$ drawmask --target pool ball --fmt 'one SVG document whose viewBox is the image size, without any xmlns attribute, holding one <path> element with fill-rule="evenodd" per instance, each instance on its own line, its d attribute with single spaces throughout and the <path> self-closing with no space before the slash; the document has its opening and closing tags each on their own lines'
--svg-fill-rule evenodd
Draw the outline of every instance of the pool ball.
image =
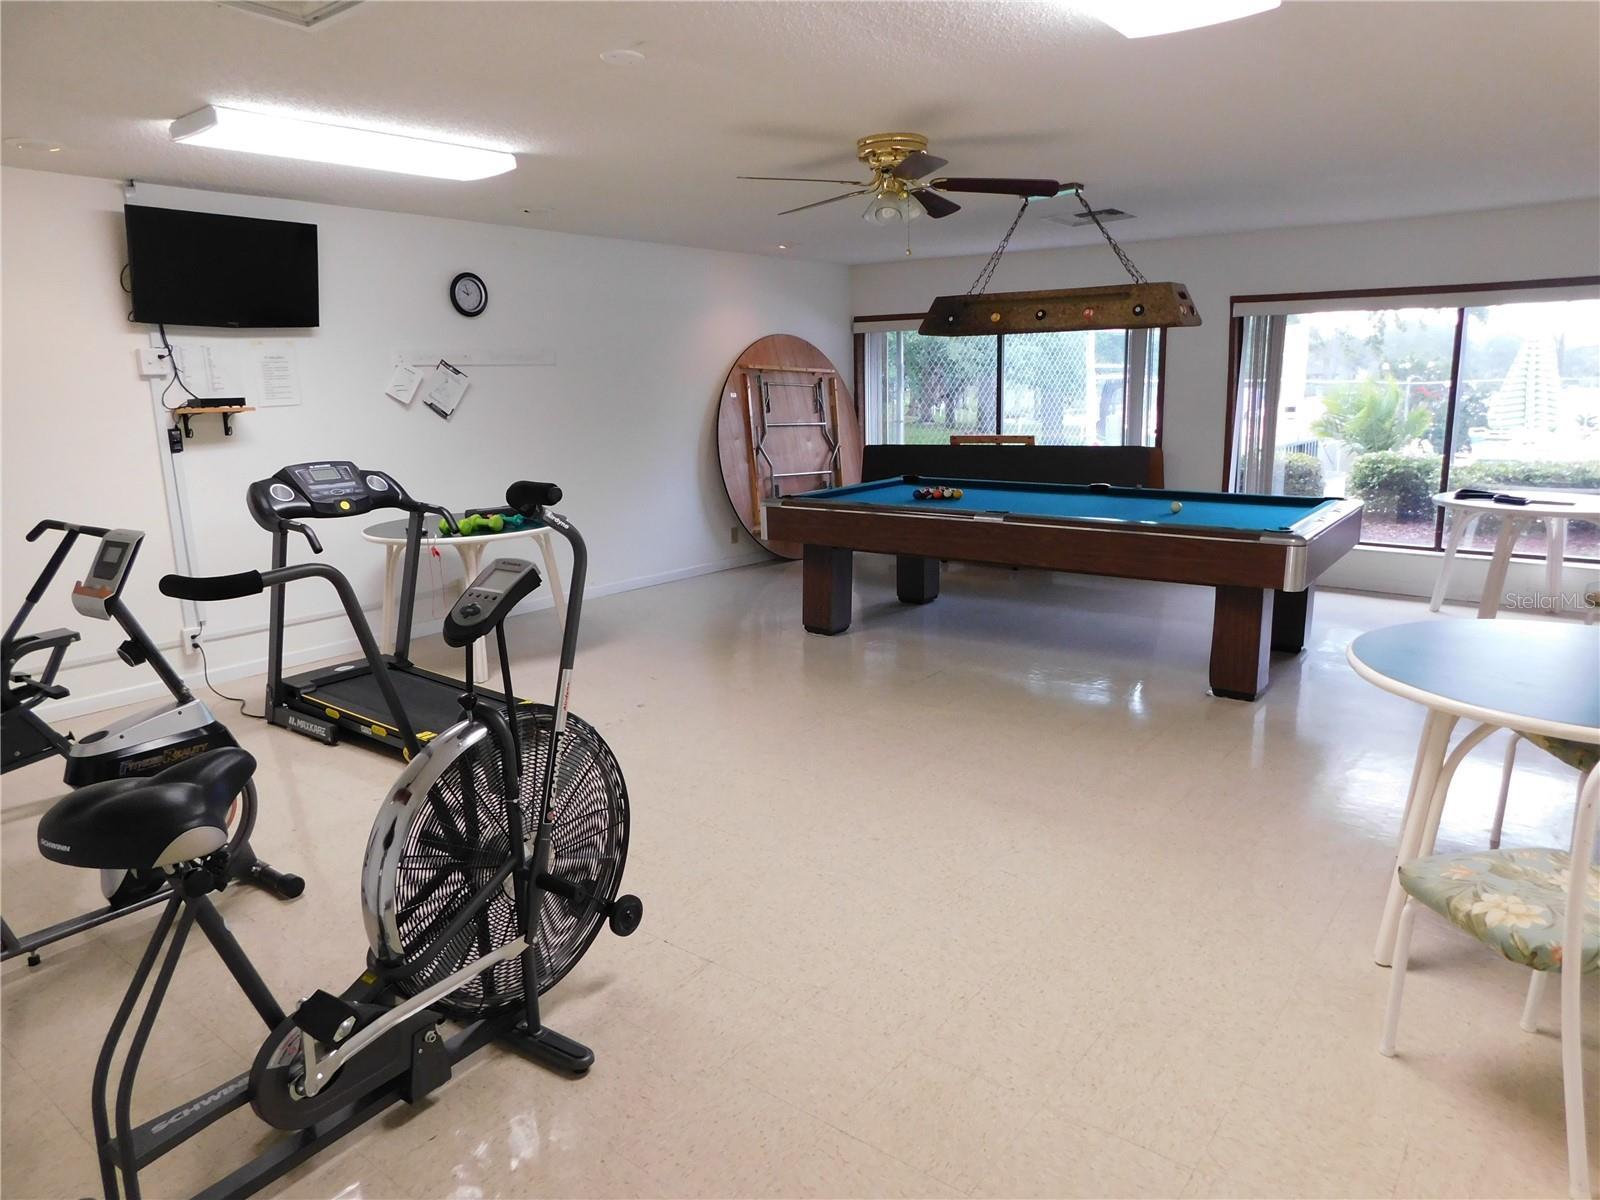
<svg viewBox="0 0 1600 1200">
<path fill-rule="evenodd" d="M 1182 502 L 1178 501 L 1173 501 L 1171 504 L 1171 512 L 1175 514 L 1180 513 L 1183 507 Z"/>
</svg>

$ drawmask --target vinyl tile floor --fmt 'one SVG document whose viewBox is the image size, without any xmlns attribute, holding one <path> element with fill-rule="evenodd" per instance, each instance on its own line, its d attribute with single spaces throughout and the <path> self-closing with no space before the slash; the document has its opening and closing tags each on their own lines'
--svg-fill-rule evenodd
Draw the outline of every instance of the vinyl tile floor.
<svg viewBox="0 0 1600 1200">
<path fill-rule="evenodd" d="M 899 606 L 888 561 L 860 560 L 854 625 L 844 637 L 802 632 L 798 564 L 757 566 L 594 600 L 588 606 L 572 707 L 601 730 L 627 773 L 634 827 L 625 886 L 645 899 L 645 924 L 631 940 L 603 935 L 547 1002 L 549 1024 L 594 1046 L 598 1063 L 583 1080 L 560 1079 L 497 1047 L 480 1052 L 424 1104 L 397 1106 L 267 1190 L 282 1197 L 1560 1196 L 1566 1186 L 1555 988 L 1539 1035 L 1517 1027 L 1527 974 L 1426 914 L 1419 920 L 1397 1059 L 1376 1052 L 1388 976 L 1370 958 L 1422 712 L 1356 678 L 1344 650 L 1362 630 L 1428 617 L 1422 602 L 1327 592 L 1319 596 L 1308 649 L 1274 664 L 1271 688 L 1258 704 L 1212 698 L 1205 691 L 1212 595 L 1204 589 L 950 566 L 937 604 Z M 308 880 L 298 902 L 230 889 L 219 906 L 268 981 L 285 1000 L 349 982 L 366 951 L 357 890 L 367 827 L 398 763 L 362 746 L 325 747 L 212 704 L 259 760 L 259 852 Z M 47 950 L 42 966 L 7 963 L 0 986 L 0 1192 L 8 1199 L 97 1195 L 87 1095 L 95 1050 L 155 917 L 145 912 Z M 248 1067 L 262 1030 L 205 945 L 194 940 L 148 1051 L 134 1110 L 155 1114 Z M 39 859 L 33 829 L 59 784 L 60 763 L 41 763 L 5 777 L 1 827 L 5 917 L 28 929 L 93 905 L 96 878 Z M 244 1109 L 144 1172 L 146 1196 L 187 1195 L 235 1166 L 263 1142 L 263 1127 Z M 1507 821 L 1506 844 L 1565 844 L 1577 777 L 1535 751 L 1523 751 Z M 1441 848 L 1485 845 L 1503 745 L 1499 734 L 1463 767 L 1444 817 Z M 558 632 L 547 610 L 511 623 L 517 690 L 540 699 L 552 686 Z M 450 670 L 456 657 L 434 642 L 420 648 L 424 664 Z M 1588 1037 L 1590 1113 L 1600 1075 L 1593 1032 Z M 233 681 L 255 711 L 259 682 Z"/>
</svg>

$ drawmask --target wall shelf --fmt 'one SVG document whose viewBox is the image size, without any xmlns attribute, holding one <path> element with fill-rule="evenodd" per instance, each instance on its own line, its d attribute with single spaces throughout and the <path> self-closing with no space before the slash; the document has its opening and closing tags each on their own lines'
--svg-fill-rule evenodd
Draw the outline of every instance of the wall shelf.
<svg viewBox="0 0 1600 1200">
<path fill-rule="evenodd" d="M 182 406 L 170 410 L 180 421 L 186 438 L 192 438 L 193 434 L 190 422 L 191 417 L 195 415 L 217 414 L 222 416 L 224 436 L 232 436 L 231 419 L 234 414 L 255 411 L 255 406 Z"/>
</svg>

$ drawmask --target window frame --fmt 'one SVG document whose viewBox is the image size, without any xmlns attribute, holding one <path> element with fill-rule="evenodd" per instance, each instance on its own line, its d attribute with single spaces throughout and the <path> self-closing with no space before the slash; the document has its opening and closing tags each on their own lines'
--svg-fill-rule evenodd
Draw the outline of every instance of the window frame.
<svg viewBox="0 0 1600 1200">
<path fill-rule="evenodd" d="M 1393 299 L 1396 303 L 1390 307 L 1447 307 L 1429 301 L 1468 295 L 1600 287 L 1600 274 L 1510 281 L 1276 293 L 1234 294 L 1229 299 L 1229 340 L 1222 490 L 1230 493 L 1233 489 L 1239 371 L 1242 365 L 1245 324 L 1251 314 L 1241 314 L 1236 310 L 1242 305 L 1319 301 Z M 1466 310 L 1483 304 L 1455 303 L 1457 316 L 1452 346 L 1449 386 L 1446 399 L 1445 442 L 1437 491 L 1445 490 L 1454 439 Z M 1442 555 L 1445 512 L 1439 508 L 1435 513 L 1434 543 L 1430 546 L 1409 543 L 1361 540 L 1357 545 Z M 1488 557 L 1490 552 L 1462 545 L 1458 553 Z M 1514 552 L 1515 559 L 1540 560 L 1542 555 Z M 1593 563 L 1600 559 L 1574 557 L 1575 562 Z"/>
<path fill-rule="evenodd" d="M 1145 336 L 1144 366 L 1145 378 L 1140 398 L 1141 413 L 1145 410 L 1143 395 L 1148 391 L 1149 372 L 1153 361 L 1156 374 L 1153 402 L 1155 410 L 1153 423 L 1146 416 L 1143 423 L 1153 429 L 1153 441 L 1148 448 L 1161 449 L 1164 430 L 1164 410 L 1168 339 L 1165 330 L 1124 330 L 1125 335 L 1141 334 Z M 893 332 L 889 329 L 871 330 L 853 328 L 853 379 L 855 386 L 855 406 L 863 431 L 868 427 L 868 415 L 866 409 L 866 338 L 870 332 Z M 983 336 L 996 338 L 995 371 L 995 435 L 1003 432 L 1005 407 L 1004 390 L 1005 338 L 1012 335 L 997 333 Z M 919 312 L 861 315 L 852 317 L 853 327 L 868 323 L 886 324 L 921 321 L 927 314 Z M 1122 425 L 1125 439 L 1127 431 L 1127 405 L 1131 390 L 1129 371 L 1130 354 L 1125 354 L 1123 365 L 1124 415 Z M 1148 339 L 1151 332 L 1159 333 L 1157 352 L 1151 356 L 1148 347 Z M 1124 440 L 1115 445 L 1126 446 L 1145 446 L 1144 441 L 1130 442 Z"/>
</svg>

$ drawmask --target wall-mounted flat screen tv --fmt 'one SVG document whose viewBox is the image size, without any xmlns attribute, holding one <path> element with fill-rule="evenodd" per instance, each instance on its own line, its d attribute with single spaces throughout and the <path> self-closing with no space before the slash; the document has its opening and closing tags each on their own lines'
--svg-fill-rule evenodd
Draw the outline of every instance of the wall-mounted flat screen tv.
<svg viewBox="0 0 1600 1200">
<path fill-rule="evenodd" d="M 314 327 L 320 324 L 316 225 L 143 206 L 127 205 L 125 211 L 133 321 L 148 324 L 242 328 Z"/>
</svg>

